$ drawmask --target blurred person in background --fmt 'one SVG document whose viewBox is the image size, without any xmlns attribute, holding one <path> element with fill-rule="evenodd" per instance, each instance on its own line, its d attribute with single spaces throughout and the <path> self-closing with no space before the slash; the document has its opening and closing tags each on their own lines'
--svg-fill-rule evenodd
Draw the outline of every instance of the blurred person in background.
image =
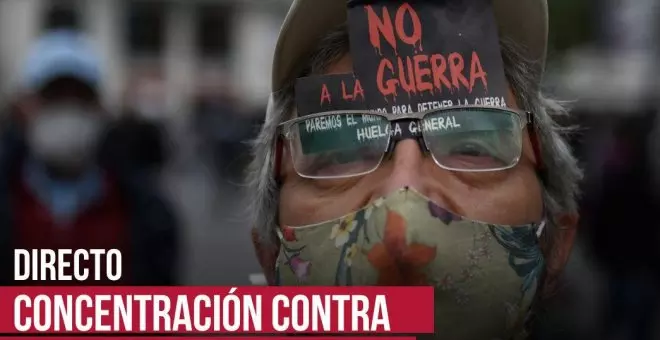
<svg viewBox="0 0 660 340">
<path fill-rule="evenodd" d="M 656 213 L 660 207 L 660 191 L 654 180 L 658 172 L 654 164 L 659 157 L 651 148 L 656 142 L 651 131 L 658 123 L 658 105 L 657 68 L 658 52 L 657 43 L 660 32 L 657 19 L 659 8 L 655 0 L 609 0 L 589 2 L 599 26 L 595 35 L 596 51 L 582 51 L 567 69 L 567 84 L 579 99 L 577 112 L 581 117 L 580 125 L 581 135 L 576 151 L 585 165 L 585 179 L 582 188 L 580 236 L 585 252 L 594 265 L 574 277 L 596 281 L 584 289 L 594 295 L 594 330 L 590 337 L 596 339 L 656 339 L 660 336 L 658 324 L 658 305 L 660 301 L 660 230 L 657 226 Z M 582 284 L 578 280 L 568 283 L 576 286 Z M 586 334 L 575 338 L 587 338 Z M 578 79 L 591 79 L 583 82 Z M 567 35 L 573 32 L 566 30 Z"/>
<path fill-rule="evenodd" d="M 566 264 L 573 244 L 578 217 L 575 197 L 581 172 L 554 118 L 568 113 L 558 103 L 545 97 L 538 88 L 547 46 L 547 4 L 545 0 L 519 1 L 495 0 L 493 4 L 500 33 L 500 46 L 508 88 L 507 102 L 511 108 L 532 112 L 534 124 L 526 124 L 522 134 L 499 134 L 520 147 L 518 157 L 507 160 L 503 167 L 458 168 L 443 164 L 437 159 L 457 159 L 455 164 L 493 164 L 488 152 L 457 148 L 454 154 L 439 158 L 442 147 L 424 139 L 428 149 L 421 148 L 421 137 L 396 139 L 386 132 L 378 141 L 385 143 L 374 150 L 359 146 L 349 147 L 350 138 L 329 138 L 327 147 L 338 152 L 307 157 L 305 152 L 317 138 L 301 139 L 305 126 L 322 120 L 322 113 L 297 118 L 298 88 L 293 85 L 302 76 L 354 73 L 355 61 L 365 57 L 349 47 L 350 23 L 346 25 L 347 9 L 345 0 L 295 0 L 282 27 L 273 62 L 272 98 L 261 133 L 255 143 L 248 181 L 251 223 L 258 258 L 269 285 L 434 285 L 435 289 L 436 334 L 448 339 L 497 339 L 526 338 L 535 303 L 553 293 L 558 277 Z M 468 115 L 485 124 L 493 119 L 495 112 L 517 117 L 512 109 L 476 109 L 469 110 L 442 109 L 431 115 Z M 497 141 L 481 141 L 474 135 L 487 149 L 502 149 Z M 345 154 L 345 150 L 360 150 L 360 154 Z M 395 132 L 392 121 L 383 122 Z"/>
<path fill-rule="evenodd" d="M 163 127 L 159 123 L 143 119 L 132 107 L 125 107 L 117 121 L 110 127 L 103 144 L 105 149 L 102 153 L 108 157 L 119 162 L 127 162 L 127 165 L 132 167 L 137 171 L 145 171 L 152 174 L 159 174 L 168 161 L 169 152 L 167 145 L 167 136 Z"/>
<path fill-rule="evenodd" d="M 590 127 L 586 136 L 588 143 L 582 147 L 583 152 L 590 165 L 584 185 L 584 195 L 582 209 L 584 233 L 588 238 L 588 246 L 595 256 L 596 262 L 606 273 L 605 303 L 600 316 L 601 339 L 627 339 L 642 340 L 655 338 L 658 304 L 660 300 L 660 229 L 656 227 L 655 214 L 660 208 L 660 193 L 654 183 L 652 154 L 649 150 L 651 131 L 656 125 L 657 113 L 655 109 L 640 108 L 634 112 L 604 112 L 592 113 L 591 122 L 583 125 Z"/>
<path fill-rule="evenodd" d="M 2 136 L 0 166 L 0 227 L 2 244 L 2 284 L 32 284 L 32 282 L 12 282 L 13 249 L 120 249 L 123 255 L 123 276 L 121 282 L 84 282 L 90 284 L 169 285 L 176 283 L 175 269 L 178 252 L 177 223 L 171 209 L 151 184 L 149 178 L 123 163 L 99 154 L 100 144 L 111 116 L 102 107 L 99 92 L 102 80 L 100 61 L 89 43 L 78 32 L 62 30 L 48 32 L 38 40 L 28 57 L 22 78 L 25 92 L 17 99 L 16 112 L 12 113 L 13 120 Z"/>
<path fill-rule="evenodd" d="M 244 141 L 252 137 L 252 119 L 228 86 L 224 86 L 223 79 L 219 83 L 205 84 L 198 93 L 195 101 L 194 126 L 201 136 L 202 153 L 210 159 L 216 174 L 220 178 L 238 182 L 241 177 L 247 151 L 247 145 Z"/>
<path fill-rule="evenodd" d="M 233 97 L 224 92 L 218 93 L 213 93 L 201 92 L 196 96 L 193 116 L 195 129 L 201 137 L 200 144 L 202 154 L 209 160 L 214 170 L 215 175 L 221 178 L 231 177 L 230 167 L 232 159 L 235 155 L 234 149 L 236 129 L 235 123 L 237 114 L 236 103 Z"/>
<path fill-rule="evenodd" d="M 126 93 L 125 103 L 118 119 L 112 124 L 103 143 L 103 154 L 117 162 L 127 162 L 127 166 L 131 166 L 138 171 L 146 171 L 152 174 L 159 174 L 169 160 L 170 153 L 168 135 L 164 125 L 160 120 L 166 113 L 162 104 L 163 99 L 158 97 L 156 91 L 149 91 L 150 82 L 145 82 L 146 86 L 129 87 Z"/>
</svg>

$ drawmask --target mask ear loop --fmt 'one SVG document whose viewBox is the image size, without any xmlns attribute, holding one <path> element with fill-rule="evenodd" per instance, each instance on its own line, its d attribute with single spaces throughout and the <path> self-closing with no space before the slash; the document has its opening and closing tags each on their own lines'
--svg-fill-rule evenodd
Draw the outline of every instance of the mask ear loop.
<svg viewBox="0 0 660 340">
<path fill-rule="evenodd" d="M 536 162 L 536 167 L 537 175 L 544 186 L 547 181 L 547 169 L 542 157 L 540 138 L 537 129 L 536 118 L 533 113 L 527 111 L 527 129 Z M 525 321 L 525 329 L 529 330 L 538 318 L 540 305 L 544 298 L 544 294 L 543 292 L 548 271 L 544 270 L 539 281 L 541 283 L 539 286 L 540 291 L 536 294 L 533 304 Z M 536 231 L 537 240 L 540 240 L 547 225 L 546 209 L 544 207 L 543 212 L 544 218 Z"/>
<path fill-rule="evenodd" d="M 539 135 L 537 129 L 536 118 L 532 112 L 527 112 L 527 129 L 533 151 L 536 162 L 536 170 L 541 182 L 545 185 L 547 178 L 547 172 L 545 164 L 542 157 L 541 148 L 541 143 Z M 547 217 L 541 223 L 536 231 L 536 235 L 538 239 L 540 239 L 545 229 L 547 222 Z M 544 214 L 545 217 L 545 211 Z"/>
<path fill-rule="evenodd" d="M 545 218 L 538 227 L 537 231 L 536 232 L 536 237 L 540 239 L 543 233 L 547 223 L 547 221 Z"/>
</svg>

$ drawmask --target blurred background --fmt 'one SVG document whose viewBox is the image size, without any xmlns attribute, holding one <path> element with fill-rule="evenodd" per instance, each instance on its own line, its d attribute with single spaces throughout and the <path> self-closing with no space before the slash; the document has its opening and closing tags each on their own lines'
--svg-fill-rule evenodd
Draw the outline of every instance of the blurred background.
<svg viewBox="0 0 660 340">
<path fill-rule="evenodd" d="M 248 149 L 245 142 L 255 135 L 263 118 L 270 90 L 270 64 L 279 28 L 290 4 L 290 0 L 181 0 L 177 1 L 73 0 L 0 0 L 0 103 L 9 107 L 21 91 L 22 72 L 32 45 L 45 32 L 60 29 L 81 30 L 91 40 L 102 60 L 103 78 L 101 85 L 101 99 L 105 108 L 117 118 L 132 115 L 160 130 L 162 145 L 154 145 L 147 153 L 161 155 L 153 160 L 161 170 L 158 175 L 168 199 L 172 201 L 181 221 L 186 247 L 180 253 L 187 255 L 181 267 L 182 282 L 186 284 L 250 284 L 249 275 L 260 271 L 251 246 L 248 226 L 243 224 L 241 199 L 239 186 Z"/>
<path fill-rule="evenodd" d="M 152 136 L 140 158 L 179 218 L 183 248 L 177 276 L 179 283 L 193 285 L 239 285 L 263 283 L 244 222 L 240 180 L 248 156 L 245 141 L 255 136 L 262 121 L 269 92 L 271 58 L 277 34 L 291 0 L 0 0 L 0 103 L 10 118 L 22 90 L 20 74 L 32 44 L 45 31 L 64 28 L 82 31 L 91 38 L 102 57 L 104 73 L 99 98 L 112 116 L 127 123 L 116 128 L 121 140 Z M 660 210 L 660 138 L 658 69 L 656 65 L 660 59 L 660 11 L 657 0 L 549 0 L 551 28 L 550 58 L 544 85 L 554 97 L 567 100 L 574 113 L 560 123 L 575 127 L 570 140 L 585 172 L 578 240 L 555 303 L 542 313 L 537 339 L 660 339 L 660 314 L 656 311 L 660 298 L 660 226 L 654 213 Z M 116 154 L 128 153 L 134 146 L 116 147 Z"/>
</svg>

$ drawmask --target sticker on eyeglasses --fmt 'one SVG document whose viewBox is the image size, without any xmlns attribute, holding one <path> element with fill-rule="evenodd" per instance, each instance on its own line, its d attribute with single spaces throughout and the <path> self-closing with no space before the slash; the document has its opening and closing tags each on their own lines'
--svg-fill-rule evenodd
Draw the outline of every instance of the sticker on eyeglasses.
<svg viewBox="0 0 660 340">
<path fill-rule="evenodd" d="M 392 123 L 384 117 L 376 115 L 362 114 L 340 114 L 316 117 L 312 117 L 299 123 L 293 127 L 295 136 L 304 154 L 341 150 L 358 149 L 368 146 L 372 146 L 385 149 L 391 137 L 399 140 L 409 138 L 417 138 L 423 135 L 427 139 L 451 137 L 472 137 L 485 133 L 495 132 L 504 136 L 516 137 L 511 133 L 517 129 L 517 121 L 513 113 L 500 113 L 481 110 L 452 110 L 445 112 L 431 113 L 421 120 L 411 120 L 399 121 Z"/>
</svg>

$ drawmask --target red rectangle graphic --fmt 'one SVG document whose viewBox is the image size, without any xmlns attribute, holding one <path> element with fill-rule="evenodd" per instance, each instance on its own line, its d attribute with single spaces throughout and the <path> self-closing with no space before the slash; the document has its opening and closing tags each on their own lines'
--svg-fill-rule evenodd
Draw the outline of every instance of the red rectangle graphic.
<svg viewBox="0 0 660 340">
<path fill-rule="evenodd" d="M 92 333 L 115 334 L 154 333 L 185 334 L 203 333 L 210 334 L 276 334 L 280 333 L 335 334 L 339 333 L 360 334 L 378 333 L 407 334 L 433 333 L 434 319 L 433 288 L 427 287 L 250 287 L 179 287 L 175 288 L 151 287 L 61 287 L 54 288 L 24 287 L 0 288 L 0 303 L 5 307 L 0 314 L 0 334 L 79 334 Z M 412 305 L 416 313 L 409 312 Z"/>
</svg>

